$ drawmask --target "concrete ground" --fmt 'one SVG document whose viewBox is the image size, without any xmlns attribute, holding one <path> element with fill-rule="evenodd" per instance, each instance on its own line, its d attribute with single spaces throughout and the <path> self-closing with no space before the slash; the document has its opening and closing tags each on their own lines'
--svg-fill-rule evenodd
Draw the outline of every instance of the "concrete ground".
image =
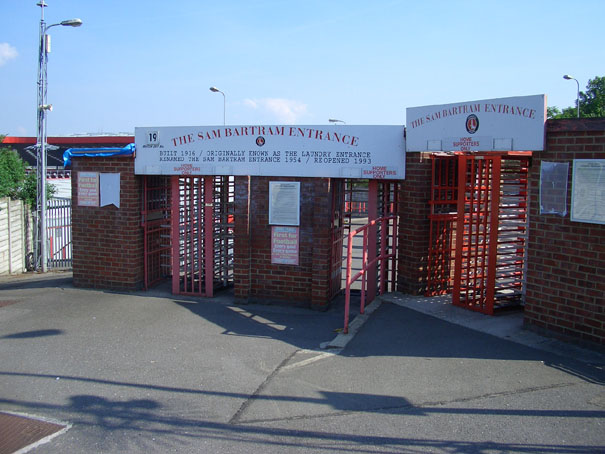
<svg viewBox="0 0 605 454">
<path fill-rule="evenodd" d="M 388 294 L 371 306 L 369 315 L 357 317 L 350 335 L 338 334 L 343 322 L 342 301 L 323 314 L 302 308 L 261 305 L 234 305 L 228 292 L 214 299 L 178 298 L 163 289 L 125 294 L 73 288 L 69 273 L 0 279 L 0 411 L 29 415 L 70 425 L 68 431 L 33 449 L 37 453 L 145 452 L 278 453 L 572 453 L 605 452 L 605 357 L 601 354 L 550 340 L 521 330 L 520 314 L 487 317 L 450 306 L 445 298 L 417 298 Z"/>
</svg>

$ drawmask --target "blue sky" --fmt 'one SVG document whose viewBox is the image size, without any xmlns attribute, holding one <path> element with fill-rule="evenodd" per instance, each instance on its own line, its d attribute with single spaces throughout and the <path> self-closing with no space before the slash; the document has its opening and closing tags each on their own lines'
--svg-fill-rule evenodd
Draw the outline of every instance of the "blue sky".
<svg viewBox="0 0 605 454">
<path fill-rule="evenodd" d="M 45 18 L 48 25 L 76 17 L 84 21 L 80 28 L 52 27 L 52 48 L 48 65 L 48 100 L 55 107 L 48 117 L 48 133 L 52 136 L 79 133 L 134 132 L 134 126 L 178 126 L 223 124 L 223 96 L 208 89 L 215 85 L 226 94 L 226 120 L 228 124 L 327 124 L 330 117 L 352 124 L 405 124 L 405 107 L 546 93 L 549 105 L 565 107 L 575 104 L 576 84 L 561 77 L 569 73 L 578 79 L 582 91 L 590 78 L 605 75 L 605 45 L 602 32 L 605 4 L 602 0 L 447 1 L 329 0 L 173 0 L 46 0 Z M 0 0 L 0 134 L 35 136 L 37 57 L 40 11 L 36 0 Z"/>
</svg>

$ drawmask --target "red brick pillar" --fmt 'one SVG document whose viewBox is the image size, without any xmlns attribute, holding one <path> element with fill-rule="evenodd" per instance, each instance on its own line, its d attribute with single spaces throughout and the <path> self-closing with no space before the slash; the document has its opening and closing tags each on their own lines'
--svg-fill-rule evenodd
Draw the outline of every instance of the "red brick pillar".
<svg viewBox="0 0 605 454">
<path fill-rule="evenodd" d="M 544 151 L 535 152 L 529 176 L 530 194 L 530 224 L 527 248 L 527 263 L 525 321 L 526 327 L 567 339 L 604 347 L 605 343 L 605 224 L 570 221 L 570 216 L 574 159 L 605 159 L 605 118 L 587 119 L 548 120 L 547 125 L 546 146 Z M 541 213 L 540 206 L 540 169 L 543 161 L 569 163 L 567 191 L 567 212 L 565 216 Z"/>
<path fill-rule="evenodd" d="M 329 292 L 331 256 L 331 211 L 330 178 L 256 177 L 236 177 L 234 229 L 235 237 L 235 262 L 234 275 L 235 297 L 249 301 L 268 302 L 303 305 L 318 309 L 328 308 L 329 303 Z M 301 205 L 299 233 L 299 265 L 271 264 L 271 225 L 269 225 L 269 181 L 299 181 L 301 185 L 300 201 Z"/>
<path fill-rule="evenodd" d="M 323 310 L 328 308 L 330 301 L 330 284 L 332 244 L 331 228 L 332 218 L 332 198 L 330 190 L 330 178 L 325 178 L 306 179 L 301 188 L 301 200 L 303 209 L 301 215 L 308 216 L 313 220 L 312 227 L 312 236 L 305 238 L 312 241 L 312 278 L 311 283 L 312 291 L 310 304 L 312 309 Z"/>
<path fill-rule="evenodd" d="M 251 178 L 247 176 L 235 176 L 234 224 L 234 294 L 237 299 L 248 299 L 251 287 L 250 264 L 251 257 L 250 244 L 251 236 L 249 220 L 249 203 Z"/>
<path fill-rule="evenodd" d="M 72 157 L 72 231 L 73 253 L 73 280 L 74 286 L 120 290 L 135 290 L 142 287 L 144 278 L 144 252 L 143 231 L 141 225 L 142 178 L 134 175 L 134 156 L 117 156 L 115 157 Z M 120 208 L 113 205 L 100 207 L 80 206 L 78 202 L 78 172 L 120 173 Z"/>
<path fill-rule="evenodd" d="M 426 291 L 427 275 L 427 263 L 430 237 L 430 225 L 429 220 L 430 208 L 429 204 L 431 181 L 431 162 L 427 153 L 410 152 L 406 154 L 406 178 L 400 185 L 398 214 L 400 218 L 399 225 L 398 248 L 398 270 L 397 287 L 398 291 L 415 295 L 422 294 Z"/>
</svg>

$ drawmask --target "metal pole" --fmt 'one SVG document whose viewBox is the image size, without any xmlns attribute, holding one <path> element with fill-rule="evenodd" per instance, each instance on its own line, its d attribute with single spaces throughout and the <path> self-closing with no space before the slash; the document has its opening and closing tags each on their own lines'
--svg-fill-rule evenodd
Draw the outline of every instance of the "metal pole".
<svg viewBox="0 0 605 454">
<path fill-rule="evenodd" d="M 44 19 L 44 9 L 47 5 L 42 1 L 37 4 L 41 7 L 41 15 L 39 39 L 38 75 L 37 120 L 37 166 L 38 184 L 37 205 L 38 221 L 37 230 L 38 234 L 36 261 L 36 269 L 41 265 L 42 272 L 47 272 L 46 223 L 46 151 L 45 147 L 46 141 L 46 113 L 45 109 L 46 103 L 46 70 L 47 72 L 46 59 L 47 56 L 45 38 L 47 29 Z"/>
<path fill-rule="evenodd" d="M 580 116 L 580 101 L 579 94 L 580 92 L 579 87 L 579 83 L 577 79 L 573 79 L 576 81 L 577 87 L 577 117 L 579 120 Z"/>
<path fill-rule="evenodd" d="M 224 93 L 225 92 L 221 92 L 222 96 L 223 94 L 224 102 L 224 127 L 226 124 L 226 97 Z"/>
<path fill-rule="evenodd" d="M 580 103 L 579 94 L 580 92 L 579 87 L 579 83 L 577 79 L 568 74 L 566 74 L 562 77 L 566 80 L 572 80 L 576 81 L 577 87 L 577 118 L 580 118 Z"/>
<path fill-rule="evenodd" d="M 38 178 L 37 191 L 37 211 L 39 218 L 37 229 L 38 236 L 35 253 L 36 269 L 40 267 L 42 272 L 46 272 L 48 263 L 47 236 L 47 219 L 46 180 L 47 166 L 46 145 L 47 139 L 46 110 L 51 110 L 52 106 L 47 103 L 47 63 L 49 48 L 49 44 L 47 32 L 49 28 L 61 25 L 62 26 L 79 27 L 83 22 L 79 19 L 71 19 L 47 26 L 44 20 L 44 8 L 48 5 L 42 0 L 36 4 L 41 7 L 41 17 L 39 35 L 38 73 L 37 120 L 37 174 Z"/>
</svg>

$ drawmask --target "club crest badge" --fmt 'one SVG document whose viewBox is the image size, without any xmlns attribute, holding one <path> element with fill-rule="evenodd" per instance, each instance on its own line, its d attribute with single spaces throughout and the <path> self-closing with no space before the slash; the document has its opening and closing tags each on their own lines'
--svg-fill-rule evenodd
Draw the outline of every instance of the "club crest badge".
<svg viewBox="0 0 605 454">
<path fill-rule="evenodd" d="M 474 114 L 470 114 L 466 119 L 466 129 L 469 134 L 473 134 L 478 130 L 479 126 L 479 121 L 478 117 Z"/>
</svg>

